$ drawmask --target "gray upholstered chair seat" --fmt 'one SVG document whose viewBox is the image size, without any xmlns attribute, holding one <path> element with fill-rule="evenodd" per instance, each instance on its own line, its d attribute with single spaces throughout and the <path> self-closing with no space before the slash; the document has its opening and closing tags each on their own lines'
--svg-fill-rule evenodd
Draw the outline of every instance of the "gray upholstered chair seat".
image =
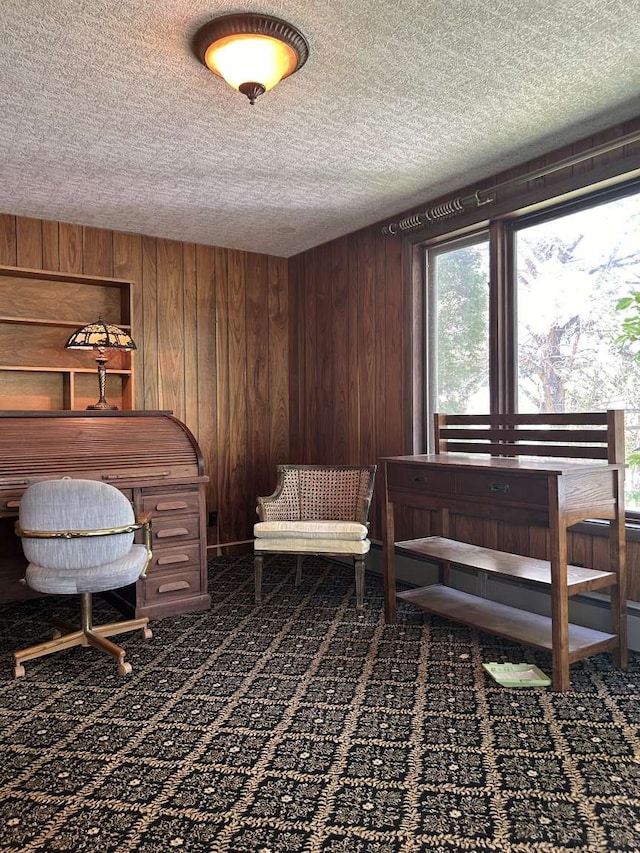
<svg viewBox="0 0 640 853">
<path fill-rule="evenodd" d="M 28 565 L 25 577 L 27 583 L 32 589 L 49 594 L 73 594 L 87 592 L 101 592 L 119 588 L 134 582 L 140 577 L 148 559 L 148 552 L 143 545 L 132 545 L 130 551 L 121 557 L 106 564 L 68 570 L 46 568 L 32 563 Z"/>
</svg>

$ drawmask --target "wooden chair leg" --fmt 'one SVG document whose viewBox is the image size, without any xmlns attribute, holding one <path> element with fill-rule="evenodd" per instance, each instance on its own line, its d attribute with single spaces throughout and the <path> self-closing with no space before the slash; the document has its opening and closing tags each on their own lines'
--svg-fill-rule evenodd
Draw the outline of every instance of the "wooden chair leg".
<svg viewBox="0 0 640 853">
<path fill-rule="evenodd" d="M 365 572 L 365 561 L 363 556 L 357 556 L 354 558 L 355 572 L 356 602 L 356 608 L 358 612 L 362 612 L 364 609 L 364 594 Z"/>
<path fill-rule="evenodd" d="M 296 573 L 295 586 L 300 586 L 302 579 L 302 566 L 303 556 L 298 554 L 297 561 L 297 568 Z"/>
<path fill-rule="evenodd" d="M 254 559 L 254 577 L 255 599 L 255 604 L 260 604 L 262 598 L 261 593 L 262 577 L 263 563 L 264 559 L 262 555 L 255 554 Z"/>
</svg>

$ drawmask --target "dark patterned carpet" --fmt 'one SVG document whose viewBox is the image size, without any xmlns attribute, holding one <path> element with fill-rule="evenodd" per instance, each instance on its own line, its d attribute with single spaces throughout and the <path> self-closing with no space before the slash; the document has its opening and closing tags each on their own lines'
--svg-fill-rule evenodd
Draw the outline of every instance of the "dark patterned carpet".
<svg viewBox="0 0 640 853">
<path fill-rule="evenodd" d="M 367 578 L 366 614 L 358 618 L 353 605 L 352 571 L 314 558 L 306 560 L 304 585 L 294 588 L 295 563 L 272 557 L 265 565 L 263 605 L 252 606 L 252 558 L 214 560 L 210 571 L 213 606 L 210 612 L 155 621 L 153 639 L 146 643 L 138 633 L 123 636 L 134 674 L 120 679 L 111 659 L 91 649 L 78 649 L 27 663 L 25 678 L 13 681 L 11 649 L 45 638 L 51 613 L 72 616 L 75 599 L 56 598 L 0 608 L 1 680 L 0 851 L 27 853 L 63 851 L 105 853 L 230 853 L 391 853 L 471 851 L 640 851 L 639 693 L 640 657 L 634 654 L 627 671 L 614 671 L 606 654 L 572 667 L 572 693 L 556 694 L 549 689 L 505 690 L 482 671 L 482 661 L 528 661 L 550 673 L 549 657 L 402 607 L 398 626 L 384 626 L 380 581 Z M 117 618 L 108 605 L 99 603 L 95 621 Z"/>
</svg>

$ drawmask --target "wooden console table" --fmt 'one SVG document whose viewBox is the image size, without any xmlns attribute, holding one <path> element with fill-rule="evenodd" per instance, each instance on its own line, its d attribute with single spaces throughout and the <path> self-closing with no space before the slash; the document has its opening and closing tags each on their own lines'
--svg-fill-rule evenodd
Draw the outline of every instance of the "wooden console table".
<svg viewBox="0 0 640 853">
<path fill-rule="evenodd" d="M 396 622 L 396 598 L 425 610 L 499 636 L 553 653 L 553 689 L 564 692 L 570 688 L 569 667 L 572 662 L 612 649 L 616 666 L 627 666 L 625 572 L 625 538 L 623 488 L 623 411 L 580 415 L 436 416 L 436 454 L 383 458 L 384 496 L 383 547 L 386 621 Z M 542 560 L 463 543 L 449 538 L 449 513 L 453 513 L 548 527 L 549 533 L 549 560 Z M 551 618 L 459 591 L 450 586 L 450 563 L 550 588 Z M 567 527 L 590 518 L 609 521 L 609 565 L 606 571 L 567 565 Z M 610 634 L 569 623 L 569 597 L 595 589 L 610 594 Z M 396 594 L 394 553 L 430 558 L 440 564 L 440 583 Z M 395 543 L 394 528 L 394 503 L 435 510 L 439 535 Z"/>
</svg>

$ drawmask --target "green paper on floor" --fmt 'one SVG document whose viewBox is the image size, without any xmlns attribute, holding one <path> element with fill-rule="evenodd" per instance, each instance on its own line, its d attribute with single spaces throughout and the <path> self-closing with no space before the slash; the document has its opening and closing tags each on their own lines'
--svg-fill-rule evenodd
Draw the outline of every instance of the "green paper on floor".
<svg viewBox="0 0 640 853">
<path fill-rule="evenodd" d="M 493 677 L 496 682 L 505 687 L 545 687 L 551 684 L 551 679 L 544 674 L 537 666 L 526 663 L 512 664 L 514 663 L 493 663 L 482 663 L 483 668 Z"/>
</svg>

